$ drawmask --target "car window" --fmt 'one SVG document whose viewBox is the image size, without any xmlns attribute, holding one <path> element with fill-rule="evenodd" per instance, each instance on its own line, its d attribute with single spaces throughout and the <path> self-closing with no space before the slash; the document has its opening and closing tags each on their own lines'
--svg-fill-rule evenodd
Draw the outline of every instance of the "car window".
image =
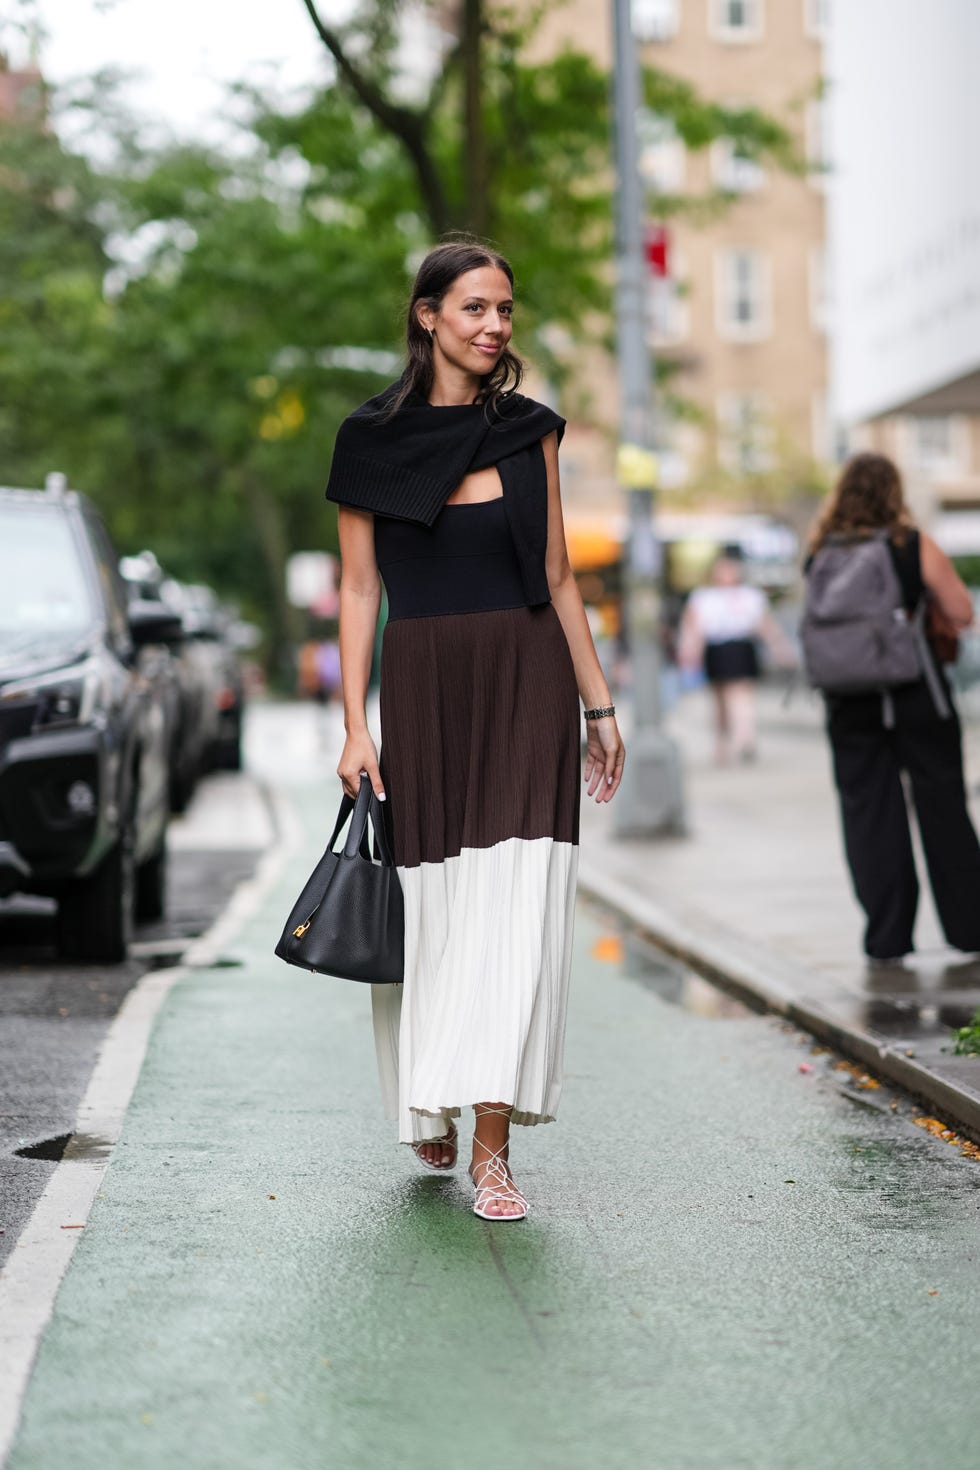
<svg viewBox="0 0 980 1470">
<path fill-rule="evenodd" d="M 117 642 L 124 644 L 129 641 L 128 601 L 124 582 L 118 568 L 118 558 L 102 522 L 93 516 L 86 515 L 86 524 L 96 557 L 99 577 L 103 592 L 103 597 L 109 616 L 109 623 L 112 635 Z"/>
<path fill-rule="evenodd" d="M 91 626 L 97 614 L 70 525 L 64 516 L 39 507 L 0 505 L 0 639 L 8 641 L 36 635 L 81 633 Z"/>
</svg>

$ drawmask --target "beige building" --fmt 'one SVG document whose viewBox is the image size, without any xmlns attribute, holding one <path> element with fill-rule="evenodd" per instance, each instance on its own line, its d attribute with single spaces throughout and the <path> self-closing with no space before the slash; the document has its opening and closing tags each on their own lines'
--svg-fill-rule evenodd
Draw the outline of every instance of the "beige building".
<svg viewBox="0 0 980 1470">
<path fill-rule="evenodd" d="M 691 82 L 700 96 L 731 106 L 756 106 L 782 123 L 797 141 L 800 156 L 814 166 L 797 174 L 758 164 L 721 139 L 705 151 L 691 152 L 657 120 L 649 117 L 641 133 L 641 166 L 651 190 L 651 225 L 656 222 L 656 194 L 709 197 L 723 190 L 731 201 L 707 223 L 672 217 L 666 220 L 668 275 L 650 278 L 650 337 L 658 357 L 672 364 L 671 391 L 693 411 L 670 421 L 661 479 L 667 501 L 748 505 L 768 487 L 813 475 L 814 462 L 829 458 L 826 406 L 825 194 L 823 105 L 819 95 L 827 0 L 633 0 L 634 29 L 644 62 Z M 618 414 L 615 375 L 591 362 L 586 376 L 593 425 L 570 428 L 565 455 L 570 505 L 614 503 L 611 454 Z M 611 65 L 611 6 L 593 0 L 566 0 L 547 15 L 535 41 L 539 54 L 552 54 L 568 43 Z"/>
</svg>

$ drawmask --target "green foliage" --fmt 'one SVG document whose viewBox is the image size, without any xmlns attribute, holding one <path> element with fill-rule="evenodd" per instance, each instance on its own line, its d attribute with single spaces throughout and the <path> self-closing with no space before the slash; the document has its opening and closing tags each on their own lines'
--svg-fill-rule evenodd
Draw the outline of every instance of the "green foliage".
<svg viewBox="0 0 980 1470">
<path fill-rule="evenodd" d="M 952 558 L 956 570 L 964 582 L 971 588 L 980 588 L 980 555 L 960 555 Z"/>
<path fill-rule="evenodd" d="M 570 49 L 543 63 L 525 60 L 527 34 L 503 8 L 484 14 L 479 28 L 479 126 L 466 108 L 465 37 L 448 49 L 427 97 L 412 105 L 393 102 L 397 0 L 371 0 L 334 44 L 334 55 L 356 60 L 304 107 L 284 114 L 239 88 L 253 115 L 232 156 L 190 146 L 144 145 L 100 80 L 98 103 L 104 133 L 115 138 L 114 164 L 100 169 L 64 148 L 54 130 L 0 124 L 0 481 L 38 485 L 53 467 L 96 498 L 125 551 L 150 543 L 177 576 L 208 580 L 272 623 L 273 643 L 289 640 L 292 614 L 284 599 L 283 567 L 290 550 L 336 545 L 335 517 L 321 497 L 336 427 L 350 408 L 395 375 L 402 309 L 417 258 L 437 238 L 440 218 L 464 229 L 472 223 L 474 167 L 487 178 L 482 217 L 515 265 L 518 282 L 518 346 L 557 380 L 562 372 L 558 342 L 606 329 L 610 304 L 611 218 L 608 79 L 589 58 Z M 687 84 L 650 72 L 646 97 L 694 148 L 727 131 L 746 148 L 789 162 L 788 141 L 781 127 L 752 110 L 734 111 L 701 101 Z"/>
<path fill-rule="evenodd" d="M 954 1045 L 952 1049 L 954 1054 L 963 1055 L 980 1056 L 980 1007 L 975 1012 L 970 1022 L 967 1026 L 953 1030 Z"/>
</svg>

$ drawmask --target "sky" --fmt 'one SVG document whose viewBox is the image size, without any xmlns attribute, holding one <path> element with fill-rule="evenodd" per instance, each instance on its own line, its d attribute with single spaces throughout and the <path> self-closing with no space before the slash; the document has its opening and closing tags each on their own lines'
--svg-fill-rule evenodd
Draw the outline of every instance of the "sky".
<svg viewBox="0 0 980 1470">
<path fill-rule="evenodd" d="M 41 67 L 51 83 L 62 83 L 109 66 L 139 74 L 125 95 L 137 110 L 162 120 L 185 137 L 220 133 L 226 83 L 247 79 L 287 92 L 324 77 L 327 57 L 300 0 L 36 0 L 36 8 L 47 34 L 41 53 Z M 23 59 L 23 49 L 11 29 L 3 27 L 3 17 L 18 14 L 17 0 L 0 0 L 0 44 L 9 49 L 13 63 Z M 350 7 L 336 0 L 320 0 L 324 19 L 338 20 Z"/>
</svg>

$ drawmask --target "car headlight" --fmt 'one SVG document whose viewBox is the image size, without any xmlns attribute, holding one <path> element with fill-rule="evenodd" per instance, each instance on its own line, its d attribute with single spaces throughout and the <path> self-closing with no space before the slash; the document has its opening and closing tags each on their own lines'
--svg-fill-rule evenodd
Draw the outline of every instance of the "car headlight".
<svg viewBox="0 0 980 1470">
<path fill-rule="evenodd" d="M 100 676 L 97 661 L 90 659 L 69 670 L 60 670 L 34 678 L 8 683 L 0 689 L 0 709 L 26 704 L 34 706 L 32 724 L 34 729 L 50 729 L 87 723 L 91 718 L 98 691 Z"/>
</svg>

